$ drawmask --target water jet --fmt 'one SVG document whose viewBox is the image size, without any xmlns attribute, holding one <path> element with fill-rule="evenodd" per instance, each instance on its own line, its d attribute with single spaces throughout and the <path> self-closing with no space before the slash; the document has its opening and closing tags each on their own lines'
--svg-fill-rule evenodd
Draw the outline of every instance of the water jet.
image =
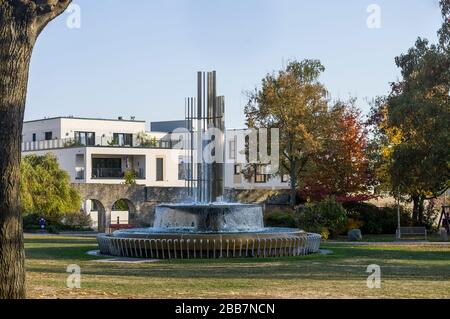
<svg viewBox="0 0 450 319">
<path fill-rule="evenodd" d="M 184 173 L 190 201 L 183 203 L 170 203 L 158 205 L 155 209 L 154 227 L 150 228 L 140 228 L 116 231 L 112 234 L 101 234 L 97 236 L 100 252 L 105 255 L 165 259 L 260 257 L 296 256 L 319 252 L 321 236 L 292 228 L 265 228 L 263 221 L 263 209 L 261 205 L 223 202 L 224 184 L 224 163 L 225 128 L 224 117 L 225 103 L 224 96 L 216 96 L 216 72 L 199 72 L 197 79 L 198 86 L 197 98 L 187 98 L 186 103 L 186 122 L 188 126 L 186 155 L 187 159 Z M 204 155 L 212 141 L 215 147 L 211 149 L 213 161 L 206 161 Z M 214 137 L 207 133 L 211 128 L 216 128 Z"/>
</svg>

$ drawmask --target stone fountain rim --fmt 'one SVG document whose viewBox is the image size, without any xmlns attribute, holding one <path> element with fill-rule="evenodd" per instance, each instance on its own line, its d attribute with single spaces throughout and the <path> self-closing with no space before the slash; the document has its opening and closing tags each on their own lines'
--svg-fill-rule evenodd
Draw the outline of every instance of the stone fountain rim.
<svg viewBox="0 0 450 319">
<path fill-rule="evenodd" d="M 244 207 L 251 208 L 262 208 L 262 205 L 257 204 L 237 203 L 216 202 L 210 203 L 196 203 L 192 202 L 194 203 L 166 203 L 158 204 L 157 207 L 160 208 L 219 208 L 217 209 L 224 208 Z"/>
<path fill-rule="evenodd" d="M 309 234 L 302 229 L 282 227 L 266 227 L 256 230 L 245 230 L 210 232 L 195 231 L 187 228 L 172 228 L 166 229 L 149 227 L 151 228 L 138 228 L 122 230 L 118 230 L 112 233 L 109 237 L 116 238 L 127 238 L 126 235 L 131 236 L 175 236 L 179 235 L 183 236 L 242 236 L 269 235 L 276 236 L 278 235 Z"/>
</svg>

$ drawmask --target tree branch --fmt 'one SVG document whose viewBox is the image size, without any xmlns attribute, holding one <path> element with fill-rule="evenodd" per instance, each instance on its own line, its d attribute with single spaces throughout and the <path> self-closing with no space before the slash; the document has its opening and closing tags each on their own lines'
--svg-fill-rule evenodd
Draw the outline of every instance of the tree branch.
<svg viewBox="0 0 450 319">
<path fill-rule="evenodd" d="M 72 1 L 73 0 L 21 0 L 24 1 L 28 1 L 36 4 L 36 18 L 37 34 L 38 36 L 48 23 L 57 17 L 64 12 Z"/>
</svg>

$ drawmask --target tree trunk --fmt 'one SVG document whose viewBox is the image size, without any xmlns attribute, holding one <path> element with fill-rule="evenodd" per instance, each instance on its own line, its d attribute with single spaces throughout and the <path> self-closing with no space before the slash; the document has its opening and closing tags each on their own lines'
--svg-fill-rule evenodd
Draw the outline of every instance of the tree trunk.
<svg viewBox="0 0 450 319">
<path fill-rule="evenodd" d="M 418 195 L 413 195 L 412 198 L 413 202 L 413 206 L 412 219 L 415 224 L 417 224 L 419 221 L 419 212 L 420 200 L 420 196 Z"/>
<path fill-rule="evenodd" d="M 424 196 L 420 196 L 419 202 L 418 213 L 418 222 L 420 226 L 424 225 Z"/>
<path fill-rule="evenodd" d="M 29 0 L 25 1 L 9 0 L 0 0 L 0 298 L 25 298 L 24 246 L 23 241 L 22 220 L 20 211 L 19 190 L 22 130 L 28 79 L 29 66 L 33 47 L 38 36 L 48 23 L 62 13 L 70 5 L 71 0 Z"/>
<path fill-rule="evenodd" d="M 28 78 L 28 73 L 33 41 L 28 37 L 26 25 L 22 25 L 11 17 L 12 23 L 5 22 L 5 11 L 0 23 L 0 161 L 0 298 L 25 298 L 25 290 L 24 248 L 22 226 L 22 219 L 20 211 L 19 190 L 22 129 Z M 7 27 L 3 23 L 8 23 Z"/>
<path fill-rule="evenodd" d="M 290 204 L 293 209 L 296 205 L 297 189 L 297 182 L 296 167 L 296 163 L 295 161 L 291 161 L 290 166 Z"/>
</svg>

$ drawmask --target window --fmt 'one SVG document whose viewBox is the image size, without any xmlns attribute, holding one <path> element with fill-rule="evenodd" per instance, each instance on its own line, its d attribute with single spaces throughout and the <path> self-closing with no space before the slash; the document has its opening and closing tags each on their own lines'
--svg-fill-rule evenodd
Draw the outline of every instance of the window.
<svg viewBox="0 0 450 319">
<path fill-rule="evenodd" d="M 187 166 L 182 157 L 179 158 L 178 171 L 178 180 L 186 180 L 187 174 Z"/>
<path fill-rule="evenodd" d="M 51 140 L 53 139 L 52 132 L 45 132 L 45 140 L 49 141 L 47 140 Z"/>
<path fill-rule="evenodd" d="M 232 139 L 234 140 L 229 141 L 229 159 L 236 159 L 236 138 Z"/>
<path fill-rule="evenodd" d="M 164 159 L 162 158 L 156 158 L 156 181 L 163 181 L 164 179 Z"/>
<path fill-rule="evenodd" d="M 239 164 L 235 164 L 234 167 L 234 175 L 240 175 L 241 173 L 241 165 Z"/>
<path fill-rule="evenodd" d="M 35 142 L 36 142 L 36 133 L 33 133 L 32 136 L 32 141 Z"/>
<path fill-rule="evenodd" d="M 286 183 L 289 182 L 290 177 L 289 176 L 288 174 L 284 174 L 282 175 L 281 176 L 281 181 L 282 183 Z"/>
<path fill-rule="evenodd" d="M 133 146 L 133 136 L 132 134 L 118 133 L 114 133 L 113 136 L 113 140 L 116 145 L 121 146 Z"/>
<path fill-rule="evenodd" d="M 92 158 L 92 178 L 123 178 L 122 165 L 122 160 L 119 158 Z"/>
<path fill-rule="evenodd" d="M 75 179 L 78 180 L 84 180 L 84 168 L 76 168 L 76 175 Z"/>
<path fill-rule="evenodd" d="M 263 165 L 256 165 L 255 168 L 255 183 L 266 183 L 267 181 L 267 174 L 265 174 L 265 166 Z"/>
<path fill-rule="evenodd" d="M 95 144 L 95 133 L 93 132 L 80 132 L 76 131 L 74 134 L 75 138 L 75 142 L 81 145 L 88 146 L 94 146 Z"/>
</svg>

